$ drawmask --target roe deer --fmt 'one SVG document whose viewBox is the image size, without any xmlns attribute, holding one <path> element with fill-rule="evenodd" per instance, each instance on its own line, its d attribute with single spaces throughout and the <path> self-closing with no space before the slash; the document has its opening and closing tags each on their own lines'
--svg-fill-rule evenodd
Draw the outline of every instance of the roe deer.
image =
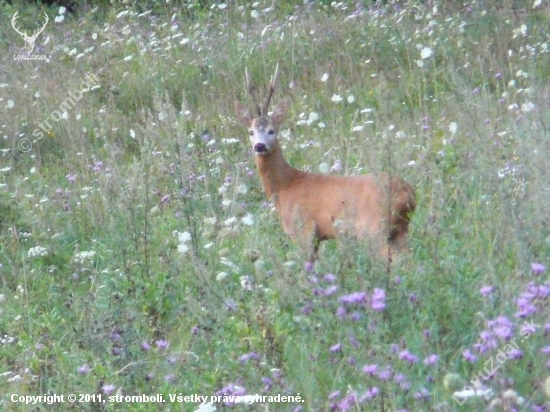
<svg viewBox="0 0 550 412">
<path fill-rule="evenodd" d="M 280 101 L 269 116 L 267 110 L 274 91 L 278 70 L 278 65 L 271 80 L 269 94 L 263 107 L 258 104 L 247 70 L 246 79 L 249 93 L 255 102 L 257 114 L 253 115 L 248 108 L 236 101 L 234 105 L 239 122 L 248 128 L 261 183 L 268 199 L 273 202 L 281 219 L 284 230 L 292 239 L 299 242 L 310 254 L 310 262 L 316 259 L 320 241 L 345 235 L 368 239 L 386 261 L 391 261 L 391 252 L 407 250 L 407 233 L 411 215 L 416 206 L 414 189 L 401 178 L 383 173 L 375 175 L 343 176 L 307 173 L 291 167 L 285 160 L 277 136 L 290 105 L 290 99 L 284 98 Z"/>
</svg>

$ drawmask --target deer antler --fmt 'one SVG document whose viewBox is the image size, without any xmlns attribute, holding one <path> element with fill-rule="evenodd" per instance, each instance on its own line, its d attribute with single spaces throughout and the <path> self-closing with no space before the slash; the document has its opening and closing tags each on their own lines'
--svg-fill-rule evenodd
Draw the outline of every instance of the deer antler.
<svg viewBox="0 0 550 412">
<path fill-rule="evenodd" d="M 27 36 L 26 32 L 22 32 L 18 29 L 16 25 L 16 21 L 18 17 L 18 11 L 16 11 L 11 20 L 12 26 L 16 32 L 22 36 Z"/>
<path fill-rule="evenodd" d="M 262 112 L 263 115 L 267 114 L 268 108 L 272 97 L 275 90 L 275 86 L 277 81 L 278 73 L 278 63 L 277 63 L 274 75 L 271 77 L 270 84 L 270 88 L 268 96 L 261 112 Z"/>
<path fill-rule="evenodd" d="M 41 29 L 36 30 L 31 37 L 34 38 L 35 38 L 44 30 L 46 26 L 49 21 L 48 15 L 45 13 L 44 12 L 45 20 L 44 24 Z"/>
<path fill-rule="evenodd" d="M 258 102 L 255 91 L 256 91 L 256 88 L 252 82 L 249 75 L 248 70 L 245 66 L 245 74 L 248 92 L 251 96 L 253 100 L 255 107 L 257 111 L 257 115 L 260 116 L 262 115 L 261 108 L 260 104 Z"/>
</svg>

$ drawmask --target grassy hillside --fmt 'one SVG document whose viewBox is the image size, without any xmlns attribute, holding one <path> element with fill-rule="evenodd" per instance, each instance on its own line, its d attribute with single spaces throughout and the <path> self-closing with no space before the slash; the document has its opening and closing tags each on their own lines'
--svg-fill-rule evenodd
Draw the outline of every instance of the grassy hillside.
<svg viewBox="0 0 550 412">
<path fill-rule="evenodd" d="M 550 112 L 550 9 L 547 0 L 527 2 L 354 2 L 231 2 L 204 7 L 159 3 L 153 11 L 119 1 L 110 9 L 83 7 L 76 13 L 18 3 L 0 5 L 0 385 L 2 408 L 11 411 L 41 410 L 302 411 L 550 411 L 549 281 L 546 267 L 550 261 Z M 245 67 L 263 89 L 278 63 L 281 71 L 274 102 L 288 95 L 293 104 L 280 136 L 288 163 L 304 170 L 348 175 L 384 171 L 400 175 L 416 188 L 418 206 L 410 227 L 411 254 L 396 259 L 388 269 L 374 258 L 365 242 L 325 242 L 312 269 L 296 244 L 290 242 L 260 185 L 246 131 L 235 119 L 233 100 L 249 103 L 244 80 Z M 22 60 L 26 43 L 10 24 L 18 10 L 17 28 L 30 34 L 50 19 L 34 45 L 35 60 Z M 298 396 L 294 401 L 244 404 L 234 395 Z M 18 396 L 65 395 L 65 403 L 24 405 Z M 116 401 L 108 396 L 163 395 L 164 403 Z M 208 407 L 192 395 L 227 397 Z M 72 404 L 67 394 L 89 394 Z"/>
</svg>

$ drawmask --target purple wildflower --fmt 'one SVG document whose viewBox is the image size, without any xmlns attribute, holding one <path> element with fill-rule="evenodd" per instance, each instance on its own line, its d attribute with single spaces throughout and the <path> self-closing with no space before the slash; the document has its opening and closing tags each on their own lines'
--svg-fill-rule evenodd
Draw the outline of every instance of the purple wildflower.
<svg viewBox="0 0 550 412">
<path fill-rule="evenodd" d="M 356 292 L 351 294 L 340 297 L 339 302 L 345 305 L 349 305 L 360 304 L 365 303 L 367 297 L 365 293 L 363 292 Z"/>
<path fill-rule="evenodd" d="M 415 399 L 423 401 L 427 401 L 430 399 L 430 395 L 428 390 L 426 388 L 422 388 L 420 391 L 415 393 L 414 395 Z"/>
<path fill-rule="evenodd" d="M 313 262 L 307 261 L 306 261 L 304 265 L 304 270 L 307 272 L 312 272 L 314 267 Z"/>
<path fill-rule="evenodd" d="M 337 343 L 329 348 L 329 351 L 332 353 L 337 353 L 341 352 L 342 348 L 342 344 L 341 343 Z"/>
<path fill-rule="evenodd" d="M 521 359 L 523 356 L 523 352 L 519 349 L 515 349 L 515 348 L 512 350 L 507 354 L 509 359 Z"/>
<path fill-rule="evenodd" d="M 346 309 L 343 307 L 341 306 L 337 308 L 336 314 L 339 319 L 344 319 L 347 313 Z"/>
<path fill-rule="evenodd" d="M 483 296 L 487 296 L 493 292 L 494 288 L 493 286 L 483 286 L 479 291 Z"/>
<path fill-rule="evenodd" d="M 164 340 L 157 340 L 155 343 L 157 347 L 158 348 L 162 350 L 168 348 L 169 344 L 170 343 Z"/>
<path fill-rule="evenodd" d="M 439 356 L 436 354 L 430 354 L 429 356 L 424 359 L 424 363 L 426 366 L 430 366 L 434 365 L 438 362 Z"/>
<path fill-rule="evenodd" d="M 332 295 L 333 294 L 338 291 L 339 287 L 337 285 L 334 285 L 330 286 L 322 291 L 323 296 L 327 297 Z"/>
<path fill-rule="evenodd" d="M 328 400 L 333 400 L 340 396 L 340 391 L 335 391 L 330 394 L 329 393 Z"/>
<path fill-rule="evenodd" d="M 265 385 L 264 388 L 265 391 L 269 391 L 271 388 L 273 383 L 271 379 L 267 377 L 262 377 L 261 379 L 263 384 Z"/>
<path fill-rule="evenodd" d="M 477 360 L 477 356 L 470 351 L 470 349 L 466 349 L 462 354 L 465 360 L 471 363 L 475 363 Z"/>
<path fill-rule="evenodd" d="M 385 290 L 379 288 L 375 288 L 374 290 L 373 299 L 383 300 L 387 297 L 386 296 Z"/>
<path fill-rule="evenodd" d="M 509 319 L 504 316 L 500 316 L 495 319 L 488 321 L 488 326 L 492 329 L 494 334 L 498 337 L 502 339 L 508 340 L 512 337 L 513 333 L 513 324 Z"/>
<path fill-rule="evenodd" d="M 366 374 L 373 376 L 376 372 L 378 368 L 378 366 L 374 364 L 370 364 L 372 365 L 365 365 L 362 370 Z"/>
<path fill-rule="evenodd" d="M 142 350 L 146 351 L 150 350 L 151 347 L 149 343 L 145 341 L 143 342 L 142 342 L 141 346 Z"/>
<path fill-rule="evenodd" d="M 257 353 L 253 352 L 249 352 L 249 353 L 244 354 L 239 358 L 239 362 L 242 364 L 246 363 L 251 359 L 255 360 L 259 360 L 260 358 L 260 357 Z"/>
<path fill-rule="evenodd" d="M 109 394 L 113 392 L 116 388 L 115 385 L 107 384 L 109 385 L 103 385 L 102 389 L 105 394 Z"/>
<path fill-rule="evenodd" d="M 386 306 L 385 303 L 384 299 L 380 299 L 374 298 L 373 299 L 371 302 L 371 307 L 374 311 L 379 312 L 384 310 Z"/>
<path fill-rule="evenodd" d="M 334 283 L 336 280 L 336 276 L 333 274 L 329 273 L 324 276 L 324 280 L 329 283 Z"/>
<path fill-rule="evenodd" d="M 78 373 L 82 374 L 86 374 L 90 372 L 91 368 L 86 364 L 82 365 L 84 366 L 81 366 L 77 369 Z"/>
<path fill-rule="evenodd" d="M 359 321 L 361 319 L 362 315 L 358 312 L 354 312 L 351 316 L 351 320 L 355 321 Z"/>
<path fill-rule="evenodd" d="M 377 374 L 377 377 L 382 381 L 386 381 L 390 379 L 392 375 L 392 371 L 388 368 L 384 368 L 386 369 L 379 370 Z"/>
<path fill-rule="evenodd" d="M 532 263 L 531 266 L 531 270 L 532 270 L 534 274 L 538 275 L 541 274 L 546 271 L 546 266 L 540 263 Z"/>
<path fill-rule="evenodd" d="M 411 364 L 413 364 L 417 362 L 417 356 L 413 354 L 409 351 L 406 349 L 399 353 L 399 358 Z"/>
<path fill-rule="evenodd" d="M 341 411 L 351 411 L 353 407 L 356 403 L 355 395 L 354 393 L 350 393 L 340 401 L 338 405 L 338 410 Z"/>
</svg>

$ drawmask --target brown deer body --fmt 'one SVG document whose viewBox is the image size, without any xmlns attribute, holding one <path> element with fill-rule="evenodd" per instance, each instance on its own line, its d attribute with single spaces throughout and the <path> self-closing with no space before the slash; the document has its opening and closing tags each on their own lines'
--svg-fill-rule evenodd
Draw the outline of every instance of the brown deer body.
<svg viewBox="0 0 550 412">
<path fill-rule="evenodd" d="M 341 176 L 309 173 L 292 168 L 285 160 L 277 137 L 280 126 L 285 117 L 291 102 L 285 98 L 275 107 L 271 116 L 267 116 L 267 107 L 273 91 L 276 75 L 271 81 L 271 92 L 263 110 L 258 104 L 258 116 L 253 116 L 249 110 L 236 101 L 235 105 L 238 121 L 249 129 L 251 142 L 255 155 L 255 160 L 263 188 L 268 198 L 273 201 L 281 219 L 284 230 L 290 237 L 311 253 L 310 259 L 315 259 L 320 241 L 327 239 L 349 236 L 367 239 L 385 260 L 390 259 L 393 251 L 407 250 L 407 235 L 410 217 L 416 206 L 413 188 L 400 178 L 383 173 L 375 175 Z"/>
</svg>

